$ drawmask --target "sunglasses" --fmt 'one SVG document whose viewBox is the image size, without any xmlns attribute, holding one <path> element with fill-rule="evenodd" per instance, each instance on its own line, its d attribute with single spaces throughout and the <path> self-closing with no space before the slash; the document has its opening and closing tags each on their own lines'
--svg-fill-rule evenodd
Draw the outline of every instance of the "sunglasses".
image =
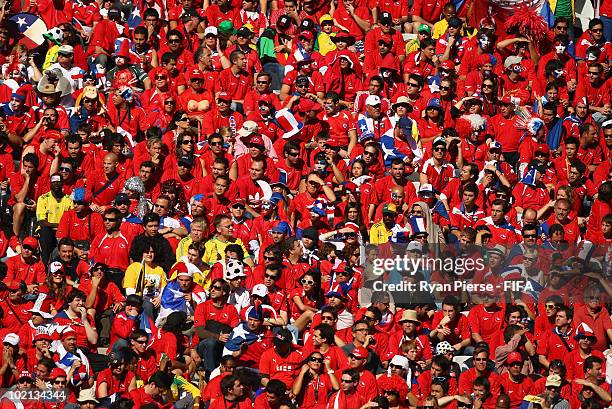
<svg viewBox="0 0 612 409">
<path fill-rule="evenodd" d="M 591 31 L 595 33 L 599 33 L 603 32 L 603 29 L 591 29 Z"/>
<path fill-rule="evenodd" d="M 297 152 L 293 151 L 294 152 L 287 152 L 287 155 L 292 157 L 296 157 L 299 156 L 300 152 L 298 150 Z"/>
<path fill-rule="evenodd" d="M 162 75 L 155 76 L 155 79 L 158 80 L 163 80 L 167 79 L 167 77 Z"/>
<path fill-rule="evenodd" d="M 147 343 L 147 340 L 135 340 L 134 342 L 138 343 L 138 344 L 142 345 Z"/>
<path fill-rule="evenodd" d="M 337 275 L 342 276 L 346 276 L 346 277 L 350 276 L 350 273 L 349 273 L 345 271 L 341 271 L 343 272 L 338 272 Z"/>
<path fill-rule="evenodd" d="M 546 304 L 545 307 L 545 309 L 554 309 L 557 307 L 553 304 Z"/>
<path fill-rule="evenodd" d="M 442 152 L 446 151 L 446 148 L 442 147 L 437 147 L 432 149 L 434 150 L 432 151 Z"/>
<path fill-rule="evenodd" d="M 346 379 L 342 378 L 341 381 L 341 382 L 346 383 L 353 383 L 356 382 L 351 379 Z"/>
<path fill-rule="evenodd" d="M 374 152 L 368 151 L 364 151 L 364 156 L 374 156 L 377 154 Z"/>
<path fill-rule="evenodd" d="M 266 85 L 270 83 L 267 81 L 257 81 L 256 83 L 260 85 Z"/>
<path fill-rule="evenodd" d="M 222 146 L 223 144 L 223 142 L 219 142 L 221 141 L 217 142 L 209 142 L 209 145 L 212 146 Z"/>
<path fill-rule="evenodd" d="M 410 87 L 412 87 L 416 88 L 420 85 L 416 83 L 410 83 L 410 81 L 407 85 Z"/>
<path fill-rule="evenodd" d="M 166 105 L 172 105 L 176 104 L 176 101 L 172 100 L 167 100 L 163 103 Z"/>
<path fill-rule="evenodd" d="M 304 285 L 313 285 L 314 283 L 314 281 L 312 280 L 308 280 L 302 279 L 300 282 Z"/>
<path fill-rule="evenodd" d="M 172 43 L 170 44 L 176 43 L 180 43 L 180 40 L 178 39 L 168 39 L 168 43 Z"/>
<path fill-rule="evenodd" d="M 314 362 L 321 363 L 324 361 L 323 358 L 318 358 L 312 357 L 311 359 L 310 357 L 310 362 Z"/>
<path fill-rule="evenodd" d="M 279 277 L 275 275 L 271 275 L 266 273 L 265 272 L 264 277 L 270 279 L 275 280 Z"/>
<path fill-rule="evenodd" d="M 217 285 L 213 285 L 211 288 L 211 289 L 215 289 L 216 290 L 221 291 L 223 290 L 223 286 Z"/>
<path fill-rule="evenodd" d="M 273 261 L 277 259 L 276 257 L 265 256 L 263 257 L 265 261 Z"/>
<path fill-rule="evenodd" d="M 62 172 L 72 172 L 72 168 L 68 167 L 61 167 L 58 169 Z"/>
<path fill-rule="evenodd" d="M 442 90 L 449 90 L 452 89 L 448 86 L 440 86 L 439 88 Z"/>
<path fill-rule="evenodd" d="M 94 103 L 97 101 L 94 99 L 84 98 L 83 101 L 85 103 Z"/>
<path fill-rule="evenodd" d="M 195 143 L 191 140 L 184 140 L 180 142 L 182 143 L 180 144 L 186 145 Z"/>
<path fill-rule="evenodd" d="M 58 385 L 67 385 L 67 381 L 53 381 L 53 384 Z"/>
<path fill-rule="evenodd" d="M 117 220 L 117 218 L 113 218 L 105 217 L 102 219 L 105 221 L 112 222 L 116 222 Z"/>
<path fill-rule="evenodd" d="M 536 238 L 538 237 L 537 234 L 526 234 L 522 236 L 525 238 Z"/>
</svg>

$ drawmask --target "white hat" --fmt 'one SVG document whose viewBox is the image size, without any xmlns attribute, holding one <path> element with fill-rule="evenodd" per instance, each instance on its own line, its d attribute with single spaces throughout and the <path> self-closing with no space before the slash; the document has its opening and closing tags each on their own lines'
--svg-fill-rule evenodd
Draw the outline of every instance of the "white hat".
<svg viewBox="0 0 612 409">
<path fill-rule="evenodd" d="M 225 273 L 225 280 L 232 280 L 239 277 L 246 277 L 246 274 L 244 272 L 244 265 L 241 261 L 232 259 L 226 264 Z"/>
<path fill-rule="evenodd" d="M 74 54 L 74 49 L 72 46 L 68 45 L 61 45 L 58 50 L 58 54 Z"/>
<path fill-rule="evenodd" d="M 379 96 L 375 95 L 369 95 L 366 99 L 365 104 L 371 106 L 377 105 L 381 104 L 381 100 Z"/>
<path fill-rule="evenodd" d="M 290 110 L 285 108 L 280 110 L 275 113 L 275 118 L 280 127 L 284 132 L 282 139 L 288 139 L 295 135 L 299 133 L 303 127 L 303 123 L 298 121 Z"/>
<path fill-rule="evenodd" d="M 256 122 L 252 121 L 248 120 L 250 121 L 245 121 L 242 126 L 237 132 L 240 136 L 244 137 L 249 136 L 253 134 L 258 132 L 258 126 Z"/>
<path fill-rule="evenodd" d="M 218 32 L 217 27 L 213 26 L 210 26 L 206 28 L 204 32 L 204 36 L 206 36 L 210 34 L 215 35 L 213 36 L 218 36 Z"/>
<path fill-rule="evenodd" d="M 251 291 L 251 295 L 254 295 L 259 296 L 263 298 L 269 294 L 269 291 L 267 287 L 263 284 L 256 284 Z"/>
<path fill-rule="evenodd" d="M 17 334 L 13 333 L 9 333 L 4 337 L 3 342 L 3 343 L 7 343 L 11 345 L 15 346 L 19 345 L 20 339 L 20 338 Z"/>
<path fill-rule="evenodd" d="M 403 367 L 403 369 L 408 370 L 409 368 L 409 359 L 401 355 L 396 355 L 390 360 L 390 365 L 398 365 Z"/>
<path fill-rule="evenodd" d="M 58 271 L 63 269 L 63 265 L 62 263 L 58 261 L 55 261 L 49 264 L 49 272 L 52 274 Z"/>
<path fill-rule="evenodd" d="M 40 308 L 32 308 L 27 311 L 33 314 L 37 314 L 41 316 L 42 318 L 47 319 L 52 319 L 54 316 L 52 314 L 45 312 L 41 311 Z"/>
<path fill-rule="evenodd" d="M 96 398 L 94 391 L 94 388 L 90 388 L 88 389 L 82 389 L 79 393 L 77 400 L 79 403 L 92 402 L 99 403 L 99 402 Z"/>
<path fill-rule="evenodd" d="M 511 66 L 516 64 L 520 64 L 522 60 L 522 57 L 516 56 L 510 56 L 506 58 L 504 62 L 504 68 L 510 68 Z"/>
<path fill-rule="evenodd" d="M 417 241 L 412 241 L 408 243 L 406 250 L 407 251 L 417 251 L 421 253 L 423 252 L 423 248 L 421 243 Z"/>
</svg>

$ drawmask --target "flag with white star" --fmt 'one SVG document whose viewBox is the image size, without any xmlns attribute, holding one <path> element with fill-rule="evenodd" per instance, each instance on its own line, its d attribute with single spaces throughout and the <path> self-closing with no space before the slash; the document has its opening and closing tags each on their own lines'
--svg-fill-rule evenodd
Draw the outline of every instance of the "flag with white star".
<svg viewBox="0 0 612 409">
<path fill-rule="evenodd" d="M 132 30 L 141 24 L 142 22 L 140 11 L 140 9 L 137 3 L 135 3 L 134 2 L 132 11 L 127 20 L 128 27 Z"/>
<path fill-rule="evenodd" d="M 45 42 L 45 38 L 43 36 L 48 30 L 43 20 L 39 17 L 30 13 L 19 13 L 9 18 L 15 24 L 19 33 L 23 36 L 19 41 L 29 49 L 33 49 L 41 45 Z"/>
</svg>

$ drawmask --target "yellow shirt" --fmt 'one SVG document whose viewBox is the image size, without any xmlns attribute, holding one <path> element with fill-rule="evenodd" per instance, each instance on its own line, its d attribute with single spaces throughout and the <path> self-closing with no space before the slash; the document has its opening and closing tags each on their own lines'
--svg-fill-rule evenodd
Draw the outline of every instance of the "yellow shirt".
<svg viewBox="0 0 612 409">
<path fill-rule="evenodd" d="M 225 256 L 225 249 L 228 245 L 233 244 L 239 244 L 243 249 L 245 257 L 245 260 L 250 257 L 248 252 L 246 248 L 240 239 L 236 238 L 233 242 L 229 241 L 225 242 L 220 241 L 216 236 L 209 240 L 205 244 L 205 249 L 203 259 L 204 262 L 212 265 L 216 262 L 220 260 L 224 260 Z"/>
<path fill-rule="evenodd" d="M 37 201 L 36 216 L 38 221 L 44 220 L 48 222 L 58 224 L 65 211 L 70 209 L 73 207 L 73 203 L 69 196 L 65 195 L 58 202 L 51 192 L 47 192 L 39 197 Z"/>
<path fill-rule="evenodd" d="M 370 231 L 370 244 L 383 244 L 388 242 L 392 234 L 391 230 L 388 230 L 382 221 L 374 223 Z"/>
<path fill-rule="evenodd" d="M 432 38 L 437 40 L 439 38 L 447 31 L 448 27 L 448 22 L 446 19 L 442 19 L 434 24 L 433 29 Z"/>
<path fill-rule="evenodd" d="M 188 235 L 182 239 L 180 241 L 177 246 L 176 253 L 176 260 L 179 261 L 182 257 L 187 255 L 189 246 L 193 243 L 192 237 Z"/>
<path fill-rule="evenodd" d="M 336 46 L 331 39 L 331 37 L 335 35 L 334 33 L 330 34 L 332 35 L 322 32 L 318 34 L 318 36 L 317 40 L 319 48 L 319 53 L 323 56 L 324 56 L 331 51 L 335 50 Z"/>
<path fill-rule="evenodd" d="M 160 295 L 167 282 L 166 278 L 166 274 L 163 269 L 159 266 L 152 268 L 144 264 L 144 274 L 141 278 L 142 282 L 143 290 L 137 293 L 138 295 L 142 295 L 150 297 L 156 297 Z M 142 266 L 143 266 L 140 262 L 134 262 L 128 266 L 123 282 L 123 287 L 126 289 L 136 289 Z M 128 294 L 132 294 L 129 291 Z"/>
</svg>

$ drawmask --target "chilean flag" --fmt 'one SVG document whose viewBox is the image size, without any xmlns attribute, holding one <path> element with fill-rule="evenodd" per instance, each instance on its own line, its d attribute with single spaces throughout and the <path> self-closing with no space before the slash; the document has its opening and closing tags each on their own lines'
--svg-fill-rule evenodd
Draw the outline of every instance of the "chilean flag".
<svg viewBox="0 0 612 409">
<path fill-rule="evenodd" d="M 43 44 L 45 40 L 43 36 L 48 30 L 43 20 L 39 17 L 30 13 L 18 13 L 8 19 L 15 23 L 19 33 L 23 35 L 21 42 L 29 49 L 33 49 Z"/>
</svg>

